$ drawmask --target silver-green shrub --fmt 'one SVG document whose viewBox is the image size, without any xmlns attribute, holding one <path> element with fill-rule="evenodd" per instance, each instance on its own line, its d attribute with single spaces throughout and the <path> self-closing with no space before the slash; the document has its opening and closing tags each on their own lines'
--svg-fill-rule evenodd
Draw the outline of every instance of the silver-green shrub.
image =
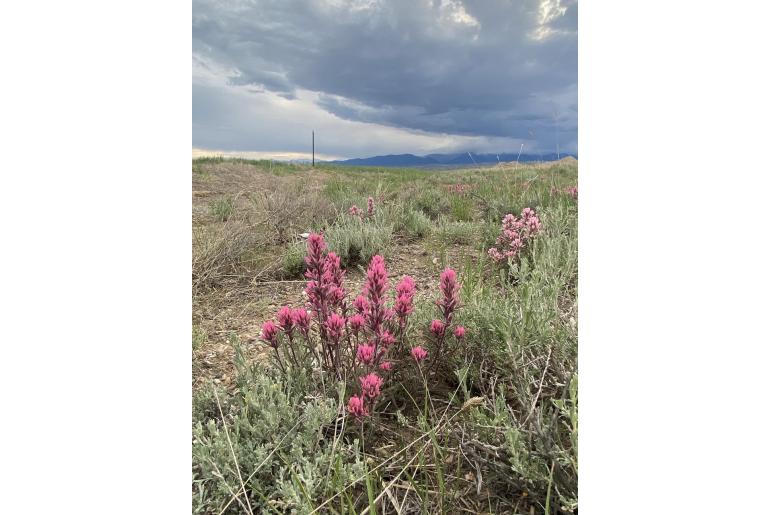
<svg viewBox="0 0 770 515">
<path fill-rule="evenodd" d="M 307 513 L 334 493 L 337 488 L 352 482 L 363 474 L 363 466 L 355 449 L 358 442 L 348 443 L 333 436 L 343 428 L 334 426 L 341 412 L 337 400 L 309 388 L 309 381 L 302 371 L 293 371 L 290 380 L 279 380 L 270 369 L 257 365 L 250 368 L 241 365 L 236 392 L 226 398 L 220 389 L 215 396 L 212 390 L 197 397 L 193 435 L 193 508 L 195 513 L 242 513 L 251 510 L 256 514 L 270 511 Z M 218 412 L 221 405 L 224 421 Z"/>
</svg>

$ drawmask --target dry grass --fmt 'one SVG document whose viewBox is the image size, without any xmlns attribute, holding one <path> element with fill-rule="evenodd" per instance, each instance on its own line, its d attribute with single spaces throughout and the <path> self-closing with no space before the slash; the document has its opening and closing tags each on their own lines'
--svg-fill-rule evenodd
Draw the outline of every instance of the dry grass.
<svg viewBox="0 0 770 515">
<path fill-rule="evenodd" d="M 194 291 L 221 285 L 224 280 L 235 278 L 250 281 L 275 279 L 273 275 L 280 267 L 280 260 L 276 258 L 274 246 L 283 244 L 297 237 L 314 217 L 330 216 L 333 212 L 331 206 L 319 197 L 324 174 L 311 170 L 304 170 L 291 175 L 278 175 L 253 164 L 225 161 L 220 163 L 195 163 L 193 177 L 193 263 L 193 285 Z M 210 206 L 231 205 L 226 217 Z"/>
</svg>

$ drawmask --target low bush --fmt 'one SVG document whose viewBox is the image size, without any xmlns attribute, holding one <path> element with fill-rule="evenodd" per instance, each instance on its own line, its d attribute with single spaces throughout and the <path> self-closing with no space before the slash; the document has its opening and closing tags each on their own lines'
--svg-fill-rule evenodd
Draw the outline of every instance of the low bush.
<svg viewBox="0 0 770 515">
<path fill-rule="evenodd" d="M 299 278 L 303 276 L 305 269 L 305 263 L 304 259 L 305 255 L 305 246 L 303 242 L 295 242 L 288 245 L 285 250 L 283 255 L 282 270 L 282 277 L 287 278 Z"/>
<path fill-rule="evenodd" d="M 479 234 L 479 224 L 471 222 L 450 222 L 443 219 L 438 225 L 437 229 L 435 234 L 439 241 L 446 245 L 453 244 L 470 245 L 477 241 Z"/>
<path fill-rule="evenodd" d="M 393 213 L 393 218 L 396 220 L 395 231 L 403 234 L 406 238 L 414 240 L 427 237 L 432 231 L 433 225 L 430 219 L 421 211 L 405 208 L 403 206 L 397 214 Z"/>
<path fill-rule="evenodd" d="M 266 190 L 248 196 L 252 203 L 258 210 L 259 221 L 265 224 L 272 244 L 285 244 L 296 240 L 299 234 L 304 233 L 312 224 L 323 226 L 336 219 L 336 211 L 333 206 L 315 191 L 306 189 L 302 183 L 278 187 L 271 191 Z"/>
<path fill-rule="evenodd" d="M 449 204 L 451 217 L 456 221 L 465 222 L 473 220 L 474 216 L 474 211 L 475 205 L 472 199 L 471 199 L 465 195 L 454 194 L 449 196 Z"/>
<path fill-rule="evenodd" d="M 234 200 L 230 197 L 222 197 L 212 201 L 209 205 L 211 215 L 218 221 L 223 222 L 227 221 L 233 213 L 234 205 Z"/>
<path fill-rule="evenodd" d="M 207 341 L 208 335 L 205 329 L 197 325 L 193 325 L 192 334 L 192 346 L 193 350 L 199 349 L 201 345 Z"/>
<path fill-rule="evenodd" d="M 426 216 L 435 221 L 441 215 L 449 212 L 449 201 L 446 194 L 438 189 L 428 188 L 420 191 L 411 201 L 415 209 L 422 211 Z"/>
<path fill-rule="evenodd" d="M 342 216 L 324 232 L 324 237 L 330 249 L 340 257 L 343 266 L 348 267 L 363 263 L 368 263 L 373 256 L 379 254 L 388 255 L 394 232 L 393 223 L 380 213 L 373 216 L 364 219 L 348 215 Z"/>
<path fill-rule="evenodd" d="M 198 513 L 307 513 L 342 487 L 362 476 L 364 471 L 356 441 L 348 442 L 338 437 L 342 427 L 336 424 L 341 407 L 333 398 L 312 396 L 308 378 L 297 369 L 289 376 L 277 377 L 275 371 L 256 365 L 250 368 L 240 363 L 237 389 L 232 396 L 211 388 L 196 397 L 193 436 L 193 512 Z"/>
<path fill-rule="evenodd" d="M 244 221 L 235 219 L 230 219 L 223 224 L 193 229 L 192 277 L 194 290 L 204 287 L 217 286 L 225 276 L 236 272 L 241 268 L 244 255 L 256 246 L 259 234 L 253 226 Z"/>
</svg>

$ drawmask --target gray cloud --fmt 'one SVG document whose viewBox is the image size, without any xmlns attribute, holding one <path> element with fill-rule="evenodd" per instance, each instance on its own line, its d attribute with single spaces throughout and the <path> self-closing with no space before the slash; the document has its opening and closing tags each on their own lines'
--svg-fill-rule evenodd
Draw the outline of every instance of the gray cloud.
<svg viewBox="0 0 770 515">
<path fill-rule="evenodd" d="M 435 136 L 436 146 L 442 141 L 484 147 L 493 142 L 510 144 L 525 140 L 531 150 L 554 150 L 557 138 L 562 150 L 577 151 L 577 3 L 572 0 L 506 1 L 500 0 L 458 1 L 387 1 L 343 0 L 315 2 L 292 0 L 218 3 L 214 1 L 196 0 L 193 4 L 193 103 L 194 143 L 203 146 L 230 144 L 243 139 L 236 130 L 248 130 L 249 122 L 240 119 L 244 108 L 232 99 L 257 105 L 267 102 L 259 96 L 273 99 L 269 106 L 279 110 L 280 99 L 300 102 L 308 111 L 317 108 L 341 120 L 363 124 L 355 127 L 381 126 Z M 205 77 L 222 79 L 217 87 L 202 87 Z M 218 133 L 230 112 L 229 138 Z M 270 141 L 274 145 L 290 145 L 291 133 L 286 142 Z M 241 94 L 245 87 L 254 98 L 249 100 Z M 393 147 L 392 152 L 409 151 Z M 344 152 L 359 153 L 353 147 Z M 315 92 L 312 98 L 302 92 Z"/>
</svg>

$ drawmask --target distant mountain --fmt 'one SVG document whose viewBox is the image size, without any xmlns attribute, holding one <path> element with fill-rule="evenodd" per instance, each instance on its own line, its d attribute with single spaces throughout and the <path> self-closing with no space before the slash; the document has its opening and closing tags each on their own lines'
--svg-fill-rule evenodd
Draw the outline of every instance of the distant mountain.
<svg viewBox="0 0 770 515">
<path fill-rule="evenodd" d="M 431 154 L 424 156 L 419 156 L 411 154 L 389 155 L 333 161 L 331 163 L 342 165 L 359 166 L 403 167 L 420 166 L 455 166 L 479 164 L 494 164 L 500 162 L 516 162 L 518 157 L 518 162 L 552 161 L 569 156 L 578 157 L 573 154 L 559 154 L 554 153 L 542 154 L 520 154 L 516 153 L 486 154 L 469 153 L 442 154 Z"/>
<path fill-rule="evenodd" d="M 407 166 L 420 166 L 435 165 L 442 164 L 428 156 L 422 157 L 411 154 L 401 154 L 399 155 L 393 155 L 377 156 L 365 158 L 357 158 L 339 161 L 332 161 L 336 164 L 363 166 L 390 166 L 394 167 Z"/>
</svg>

